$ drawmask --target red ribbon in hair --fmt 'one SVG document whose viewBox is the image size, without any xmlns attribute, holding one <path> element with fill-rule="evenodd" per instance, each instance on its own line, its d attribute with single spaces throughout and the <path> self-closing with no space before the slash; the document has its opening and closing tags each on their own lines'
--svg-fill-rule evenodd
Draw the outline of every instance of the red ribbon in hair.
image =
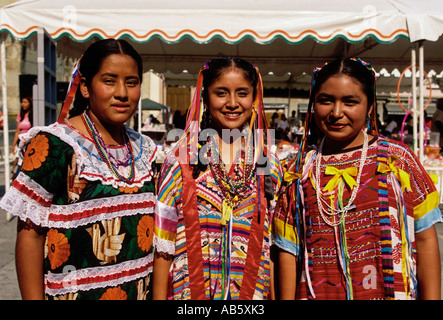
<svg viewBox="0 0 443 320">
<path fill-rule="evenodd" d="M 68 88 L 66 97 L 61 111 L 58 119 L 58 123 L 63 123 L 65 120 L 69 111 L 71 105 L 76 93 L 78 86 L 80 82 L 81 75 L 79 70 L 81 57 L 77 62 L 72 73 L 71 80 L 71 81 Z"/>
</svg>

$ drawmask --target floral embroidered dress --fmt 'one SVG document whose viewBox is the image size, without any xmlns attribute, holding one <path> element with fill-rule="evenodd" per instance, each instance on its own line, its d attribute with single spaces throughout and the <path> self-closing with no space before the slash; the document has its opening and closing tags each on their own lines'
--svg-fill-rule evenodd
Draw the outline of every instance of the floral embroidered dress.
<svg viewBox="0 0 443 320">
<path fill-rule="evenodd" d="M 222 211 L 224 196 L 210 166 L 199 175 L 195 182 L 191 178 L 196 190 L 196 223 L 193 230 L 187 219 L 192 212 L 184 210 L 185 204 L 190 195 L 186 193 L 191 186 L 186 184 L 184 176 L 187 164 L 181 165 L 173 153 L 166 158 L 158 178 L 158 200 L 155 212 L 155 223 L 154 244 L 156 253 L 172 257 L 170 276 L 171 290 L 169 298 L 178 300 L 189 299 L 267 299 L 270 288 L 270 267 L 271 225 L 276 199 L 260 201 L 259 195 L 263 193 L 263 180 L 258 184 L 256 174 L 247 183 L 247 191 L 244 198 L 232 212 L 232 221 L 223 226 Z M 281 166 L 276 158 L 270 154 L 270 174 L 275 192 L 279 190 L 282 175 Z M 228 174 L 232 177 L 243 175 L 241 160 L 237 160 L 232 166 Z M 196 281 L 199 272 L 201 277 L 199 285 Z M 226 246 L 226 239 L 230 239 L 230 245 Z M 230 267 L 223 263 L 229 259 Z M 257 209 L 261 209 L 261 214 L 257 215 Z M 230 250 L 230 255 L 224 250 Z M 226 290 L 229 295 L 223 295 Z M 201 295 L 194 293 L 200 291 Z M 244 293 L 248 290 L 249 294 Z"/>
<path fill-rule="evenodd" d="M 155 185 L 151 162 L 155 160 L 157 149 L 152 140 L 130 129 L 127 130 L 132 145 L 135 169 L 133 182 L 129 184 L 117 179 L 101 158 L 92 140 L 84 136 L 67 124 L 54 124 L 47 127 L 35 127 L 22 137 L 20 145 L 24 153 L 22 170 L 0 203 L 3 209 L 35 225 L 46 232 L 44 275 L 45 294 L 47 299 L 145 299 L 150 296 L 150 277 L 153 261 L 152 235 L 153 231 L 153 213 L 156 201 L 154 193 Z M 109 147 L 110 151 L 118 160 L 125 156 L 124 147 Z M 129 166 L 123 166 L 118 169 L 123 176 L 128 176 Z"/>
<path fill-rule="evenodd" d="M 425 230 L 441 220 L 438 194 L 432 181 L 416 157 L 408 147 L 398 142 L 376 136 L 370 144 L 354 203 L 355 207 L 348 211 L 342 223 L 337 226 L 328 225 L 324 217 L 319 212 L 315 188 L 316 152 L 311 150 L 306 156 L 302 176 L 299 181 L 294 180 L 292 185 L 282 197 L 277 209 L 280 228 L 276 240 L 279 246 L 299 257 L 299 267 L 302 271 L 297 290 L 297 299 L 415 299 L 417 294 L 415 234 Z M 320 178 L 322 191 L 338 172 L 350 172 L 359 167 L 362 151 L 358 149 L 334 155 L 323 155 L 320 168 Z M 300 215 L 294 215 L 294 205 L 287 199 L 294 193 L 299 182 L 300 207 L 304 207 Z M 342 198 L 345 206 L 351 194 L 351 188 L 344 182 Z M 337 207 L 339 188 L 332 191 L 331 206 Z"/>
</svg>

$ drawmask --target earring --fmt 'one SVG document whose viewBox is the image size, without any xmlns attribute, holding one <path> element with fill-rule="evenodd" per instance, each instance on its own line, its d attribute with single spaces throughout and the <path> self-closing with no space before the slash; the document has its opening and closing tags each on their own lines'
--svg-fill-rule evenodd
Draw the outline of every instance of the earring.
<svg viewBox="0 0 443 320">
<path fill-rule="evenodd" d="M 367 116 L 366 125 L 366 132 L 369 133 L 370 133 L 371 129 L 371 122 L 370 115 Z"/>
</svg>

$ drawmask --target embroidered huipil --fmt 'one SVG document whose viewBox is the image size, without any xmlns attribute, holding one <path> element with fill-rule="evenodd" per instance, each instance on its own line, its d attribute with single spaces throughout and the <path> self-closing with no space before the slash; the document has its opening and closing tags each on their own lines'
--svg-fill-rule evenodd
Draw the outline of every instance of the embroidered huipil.
<svg viewBox="0 0 443 320">
<path fill-rule="evenodd" d="M 0 203 L 2 208 L 23 220 L 27 220 L 47 231 L 45 248 L 44 271 L 45 292 L 47 299 L 145 299 L 150 296 L 150 275 L 152 271 L 153 257 L 152 239 L 153 229 L 153 215 L 156 199 L 154 193 L 155 185 L 152 164 L 156 156 L 156 146 L 151 139 L 128 128 L 128 134 L 133 148 L 135 176 L 131 185 L 118 180 L 102 160 L 92 140 L 84 136 L 66 124 L 54 124 L 47 127 L 34 127 L 22 139 L 21 143 L 24 153 L 22 170 Z M 109 147 L 115 158 L 125 158 L 124 147 Z M 121 168 L 123 176 L 129 176 L 129 167 Z"/>
<path fill-rule="evenodd" d="M 242 286 L 247 280 L 253 287 L 252 299 L 267 299 L 270 287 L 270 268 L 271 226 L 272 218 L 275 207 L 275 200 L 265 201 L 258 206 L 265 206 L 265 213 L 261 217 L 262 228 L 258 232 L 262 233 L 262 241 L 254 249 L 249 246 L 252 238 L 256 238 L 258 234 L 252 234 L 251 226 L 258 199 L 257 178 L 254 173 L 252 180 L 248 181 L 249 191 L 246 196 L 233 211 L 232 218 L 231 252 L 229 290 L 229 299 L 240 299 Z M 155 221 L 154 244 L 156 252 L 163 253 L 173 257 L 170 273 L 172 286 L 170 294 L 170 299 L 194 299 L 190 287 L 189 264 L 190 258 L 188 254 L 190 249 L 187 240 L 190 235 L 186 233 L 185 217 L 188 213 L 183 211 L 183 195 L 184 191 L 182 167 L 176 157 L 172 153 L 166 159 L 160 172 L 158 180 L 158 200 L 155 212 Z M 223 275 L 222 246 L 225 229 L 222 223 L 222 205 L 224 197 L 209 166 L 195 181 L 196 188 L 199 234 L 202 261 L 197 261 L 202 267 L 204 290 L 201 299 L 223 299 L 222 292 L 222 287 L 228 283 Z M 269 156 L 270 171 L 276 195 L 281 183 L 281 165 L 274 155 Z M 259 271 L 252 276 L 245 274 L 247 257 L 253 250 L 258 252 L 257 262 Z M 239 166 L 232 165 L 228 175 L 232 176 L 238 175 Z"/>
<path fill-rule="evenodd" d="M 398 142 L 378 137 L 370 144 L 359 187 L 354 209 L 347 212 L 343 226 L 334 227 L 327 225 L 319 212 L 314 181 L 316 152 L 312 151 L 306 155 L 299 191 L 303 201 L 300 205 L 305 208 L 300 215 L 294 215 L 293 207 L 288 212 L 286 204 L 294 189 L 280 198 L 281 202 L 277 208 L 276 219 L 281 227 L 277 230 L 276 241 L 280 247 L 300 257 L 301 279 L 298 285 L 297 294 L 298 299 L 331 299 L 412 299 L 416 297 L 417 291 L 415 234 L 425 230 L 441 220 L 441 213 L 438 207 L 439 197 L 434 185 L 417 158 L 408 147 Z M 361 149 L 334 155 L 323 155 L 320 170 L 321 189 L 334 177 L 325 173 L 326 167 L 341 170 L 354 166 L 358 168 L 361 155 Z M 342 198 L 345 205 L 351 194 L 350 188 L 345 186 Z M 335 193 L 331 206 L 336 206 L 337 194 Z"/>
</svg>

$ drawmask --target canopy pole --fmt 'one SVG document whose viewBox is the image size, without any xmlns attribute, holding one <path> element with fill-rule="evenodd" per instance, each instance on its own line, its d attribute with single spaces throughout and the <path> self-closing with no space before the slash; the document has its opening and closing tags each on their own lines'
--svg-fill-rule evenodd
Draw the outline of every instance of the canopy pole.
<svg viewBox="0 0 443 320">
<path fill-rule="evenodd" d="M 412 81 L 412 101 L 413 129 L 413 149 L 414 153 L 418 156 L 418 146 L 417 131 L 418 113 L 417 105 L 417 101 L 416 74 L 416 43 L 412 43 L 411 46 L 411 69 L 412 73 L 411 77 Z"/>
<path fill-rule="evenodd" d="M 9 189 L 10 179 L 9 153 L 9 134 L 8 119 L 7 96 L 7 87 L 6 64 L 6 55 L 5 51 L 6 33 L 3 33 L 1 37 L 0 49 L 1 61 L 1 70 L 2 78 L 1 82 L 2 90 L 2 110 L 4 119 L 3 124 L 3 131 L 4 153 L 4 178 L 5 192 Z M 7 221 L 10 221 L 12 219 L 12 215 L 7 211 L 6 216 Z"/>
<path fill-rule="evenodd" d="M 141 96 L 138 103 L 138 107 L 137 122 L 137 128 L 139 133 L 141 133 L 141 129 L 142 127 L 141 123 L 142 119 L 142 101 Z"/>
<path fill-rule="evenodd" d="M 424 78 L 423 80 L 424 72 L 424 52 L 423 39 L 419 43 L 419 112 L 420 116 L 419 121 L 419 133 L 420 137 L 419 142 L 419 159 L 422 164 L 424 160 L 424 141 L 425 137 L 424 132 L 424 121 L 425 123 L 424 116 Z"/>
</svg>

